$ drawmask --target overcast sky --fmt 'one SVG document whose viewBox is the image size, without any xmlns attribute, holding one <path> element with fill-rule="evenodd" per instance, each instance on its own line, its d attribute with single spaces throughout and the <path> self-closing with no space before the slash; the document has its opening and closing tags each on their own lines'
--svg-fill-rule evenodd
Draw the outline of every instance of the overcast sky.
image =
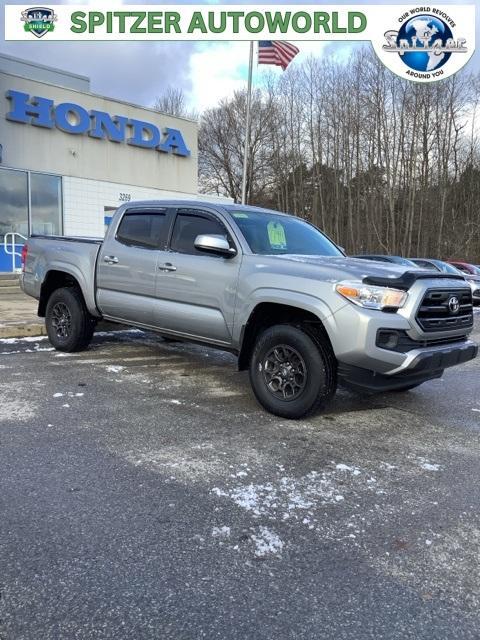
<svg viewBox="0 0 480 640">
<path fill-rule="evenodd" d="M 232 94 L 234 90 L 245 86 L 248 62 L 248 42 L 242 42 L 133 42 L 108 42 L 104 43 L 88 42 L 49 42 L 45 39 L 28 42 L 7 42 L 1 38 L 0 52 L 85 75 L 91 77 L 91 90 L 96 93 L 150 107 L 156 98 L 168 86 L 182 87 L 189 100 L 190 107 L 198 111 L 218 103 L 218 99 Z M 296 61 L 308 55 L 334 55 L 341 59 L 346 59 L 351 51 L 366 43 L 320 42 L 301 42 L 297 44 L 301 51 Z M 480 69 L 480 51 L 467 63 L 470 69 Z M 254 70 L 257 75 L 274 68 L 270 66 Z M 5 0 L 0 0 L 0 14 L 3 19 Z M 275 4 L 308 4 L 308 2 L 275 2 Z M 402 4 L 397 0 L 393 0 L 382 4 Z M 26 4 L 13 0 L 9 0 L 7 4 Z M 334 4 L 353 4 L 350 2 L 338 1 Z M 119 0 L 108 4 L 122 5 Z M 364 1 L 360 4 L 381 4 Z M 274 73 L 283 73 L 280 69 L 275 68 Z M 448 4 L 463 4 L 461 0 Z M 99 9 L 98 3 L 90 3 Z M 193 4 L 192 0 L 182 4 Z M 249 2 L 257 7 L 259 3 Z M 477 14 L 477 35 L 479 19 Z M 75 5 L 83 0 L 70 3 Z M 128 4 L 137 4 L 132 0 Z"/>
</svg>

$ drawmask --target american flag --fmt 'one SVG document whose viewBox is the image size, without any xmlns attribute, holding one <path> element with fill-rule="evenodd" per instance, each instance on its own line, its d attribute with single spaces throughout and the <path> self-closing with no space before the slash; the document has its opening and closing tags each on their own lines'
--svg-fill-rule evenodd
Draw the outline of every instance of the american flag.
<svg viewBox="0 0 480 640">
<path fill-rule="evenodd" d="M 298 48 L 290 43 L 277 41 L 259 41 L 258 50 L 258 64 L 271 64 L 281 66 L 284 71 L 288 65 L 299 52 Z"/>
</svg>

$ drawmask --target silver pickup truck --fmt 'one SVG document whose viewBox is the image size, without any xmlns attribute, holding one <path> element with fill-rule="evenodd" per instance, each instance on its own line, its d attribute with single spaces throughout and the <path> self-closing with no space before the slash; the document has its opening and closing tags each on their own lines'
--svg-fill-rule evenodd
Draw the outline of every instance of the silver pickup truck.
<svg viewBox="0 0 480 640">
<path fill-rule="evenodd" d="M 296 217 L 249 206 L 170 201 L 126 203 L 117 210 L 104 239 L 31 236 L 23 249 L 22 290 L 39 300 L 38 315 L 45 318 L 49 339 L 56 350 L 75 351 L 87 348 L 99 318 L 159 332 L 163 338 L 198 342 L 236 353 L 240 369 L 248 369 L 255 397 L 270 412 L 288 418 L 300 418 L 323 407 L 335 392 L 338 382 L 356 389 L 374 391 L 406 391 L 442 374 L 444 369 L 476 357 L 478 346 L 467 338 L 473 326 L 472 291 L 463 278 L 346 257 L 339 247 L 312 225 Z"/>
</svg>

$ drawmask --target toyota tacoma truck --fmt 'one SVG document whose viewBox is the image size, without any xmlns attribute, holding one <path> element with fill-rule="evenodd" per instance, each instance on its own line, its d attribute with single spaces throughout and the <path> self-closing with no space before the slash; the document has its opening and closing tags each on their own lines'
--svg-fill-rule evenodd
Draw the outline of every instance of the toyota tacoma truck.
<svg viewBox="0 0 480 640">
<path fill-rule="evenodd" d="M 166 339 L 196 342 L 232 352 L 238 357 L 239 370 L 248 369 L 253 392 L 261 405 L 274 414 L 288 418 L 299 418 L 323 408 L 335 392 L 338 383 L 363 391 L 406 391 L 442 375 L 444 369 L 475 358 L 478 346 L 468 338 L 473 325 L 472 292 L 462 277 L 407 267 L 350 258 L 315 226 L 297 217 L 249 206 L 186 201 L 154 201 L 123 204 L 115 213 L 104 239 L 39 236 L 30 237 L 24 247 L 21 285 L 24 291 L 38 300 L 38 315 L 45 318 L 48 337 L 56 350 L 72 352 L 87 348 L 100 318 L 157 332 Z"/>
</svg>

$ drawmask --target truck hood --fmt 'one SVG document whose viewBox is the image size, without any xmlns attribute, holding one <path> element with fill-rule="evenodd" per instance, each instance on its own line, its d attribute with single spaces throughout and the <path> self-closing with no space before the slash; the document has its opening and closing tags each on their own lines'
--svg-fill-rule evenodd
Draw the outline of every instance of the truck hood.
<svg viewBox="0 0 480 640">
<path fill-rule="evenodd" d="M 335 273 L 335 281 L 340 281 L 348 278 L 363 281 L 364 278 L 371 277 L 396 280 L 402 277 L 406 272 L 426 272 L 422 268 L 409 267 L 392 263 L 383 263 L 362 259 L 340 256 L 336 257 L 330 256 L 317 256 L 285 254 L 284 255 L 262 256 L 262 258 L 268 258 L 277 261 L 299 263 L 310 266 L 315 266 L 321 268 L 324 272 L 327 270 Z M 436 274 L 429 271 L 430 276 L 434 278 Z"/>
</svg>

